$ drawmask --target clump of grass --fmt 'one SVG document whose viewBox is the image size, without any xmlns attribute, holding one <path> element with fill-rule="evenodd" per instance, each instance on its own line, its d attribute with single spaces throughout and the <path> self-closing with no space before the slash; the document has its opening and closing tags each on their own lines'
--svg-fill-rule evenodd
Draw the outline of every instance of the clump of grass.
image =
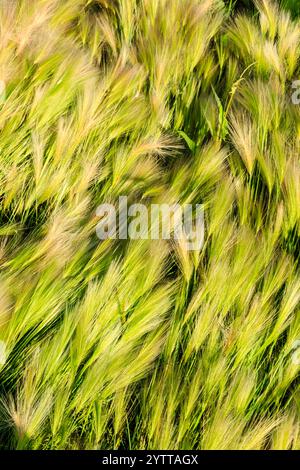
<svg viewBox="0 0 300 470">
<path fill-rule="evenodd" d="M 0 78 L 6 85 L 0 105 L 0 338 L 6 349 L 6 358 L 0 362 L 0 445 L 2 449 L 270 449 L 300 449 L 299 418 L 299 361 L 293 360 L 294 349 L 300 337 L 299 302 L 299 242 L 300 228 L 299 111 L 291 99 L 291 82 L 300 78 L 300 20 L 277 1 L 265 0 L 239 3 L 216 0 L 30 0 L 2 0 L 0 7 Z M 204 204 L 205 210 L 205 241 L 201 251 L 189 251 L 184 242 L 107 240 L 100 243 L 96 236 L 96 207 L 103 202 L 117 202 L 119 195 L 127 195 L 131 202 Z"/>
</svg>

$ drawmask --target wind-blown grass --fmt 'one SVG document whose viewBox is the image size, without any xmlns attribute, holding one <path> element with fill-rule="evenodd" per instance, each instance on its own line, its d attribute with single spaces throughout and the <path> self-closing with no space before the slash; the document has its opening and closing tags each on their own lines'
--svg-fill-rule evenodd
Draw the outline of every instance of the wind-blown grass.
<svg viewBox="0 0 300 470">
<path fill-rule="evenodd" d="M 294 346 L 300 338 L 300 308 L 299 246 L 300 224 L 300 107 L 292 104 L 292 81 L 300 79 L 300 21 L 294 8 L 290 14 L 287 3 L 264 0 L 246 3 L 209 0 L 2 0 L 0 4 L 0 78 L 5 84 L 5 95 L 0 103 L 0 340 L 6 345 L 6 357 L 0 364 L 0 448 L 8 449 L 300 449 L 299 361 L 293 360 Z M 132 203 L 202 203 L 205 208 L 205 243 L 201 251 L 188 251 L 184 243 L 144 240 L 97 240 L 95 210 L 100 203 L 117 202 L 120 195 L 127 195 Z"/>
</svg>

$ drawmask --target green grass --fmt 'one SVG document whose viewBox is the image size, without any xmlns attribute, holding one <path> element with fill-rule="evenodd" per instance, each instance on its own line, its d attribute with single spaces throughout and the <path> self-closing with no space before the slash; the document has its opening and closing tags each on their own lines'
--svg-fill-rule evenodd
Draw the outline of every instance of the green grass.
<svg viewBox="0 0 300 470">
<path fill-rule="evenodd" d="M 3 0 L 0 4 L 0 78 L 6 85 L 0 104 L 0 340 L 6 344 L 7 359 L 0 367 L 0 449 L 300 449 L 299 361 L 293 360 L 295 342 L 300 339 L 300 290 L 299 261 L 300 211 L 300 106 L 292 103 L 292 82 L 300 79 L 300 20 L 294 3 L 272 1 L 242 2 L 210 0 Z M 120 195 L 127 195 L 131 202 L 154 203 L 202 203 L 205 208 L 205 244 L 201 251 L 188 251 L 184 243 L 144 240 L 97 240 L 95 210 L 100 203 L 117 202 Z"/>
</svg>

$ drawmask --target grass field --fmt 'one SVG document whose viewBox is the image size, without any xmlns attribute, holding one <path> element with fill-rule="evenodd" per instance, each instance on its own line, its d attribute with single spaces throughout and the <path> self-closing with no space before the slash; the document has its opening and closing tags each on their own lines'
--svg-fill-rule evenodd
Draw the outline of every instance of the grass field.
<svg viewBox="0 0 300 470">
<path fill-rule="evenodd" d="M 300 302 L 300 83 L 300 2 L 195 0 L 0 0 L 0 449 L 300 449 Z M 127 196 L 130 203 L 157 204 L 203 204 L 205 217 L 205 233 L 203 249 L 189 251 L 183 240 L 98 240 L 96 208 L 102 203 L 116 204 L 120 196 Z"/>
</svg>

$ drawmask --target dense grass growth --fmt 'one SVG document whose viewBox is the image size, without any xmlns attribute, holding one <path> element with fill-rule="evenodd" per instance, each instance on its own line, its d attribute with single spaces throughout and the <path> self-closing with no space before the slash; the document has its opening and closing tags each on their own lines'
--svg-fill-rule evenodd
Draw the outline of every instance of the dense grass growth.
<svg viewBox="0 0 300 470">
<path fill-rule="evenodd" d="M 0 105 L 0 339 L 7 349 L 0 363 L 0 448 L 5 449 L 189 449 L 300 449 L 299 357 L 295 359 L 295 346 L 300 338 L 299 302 L 300 298 L 299 256 L 300 214 L 300 105 L 292 104 L 293 82 L 300 79 L 300 35 L 299 2 L 192 0 L 0 0 L 0 78 L 5 84 Z M 205 210 L 205 243 L 201 251 L 188 251 L 184 242 L 140 240 L 98 240 L 96 209 L 100 203 L 115 202 L 124 194 L 134 203 L 203 203 Z"/>
</svg>

